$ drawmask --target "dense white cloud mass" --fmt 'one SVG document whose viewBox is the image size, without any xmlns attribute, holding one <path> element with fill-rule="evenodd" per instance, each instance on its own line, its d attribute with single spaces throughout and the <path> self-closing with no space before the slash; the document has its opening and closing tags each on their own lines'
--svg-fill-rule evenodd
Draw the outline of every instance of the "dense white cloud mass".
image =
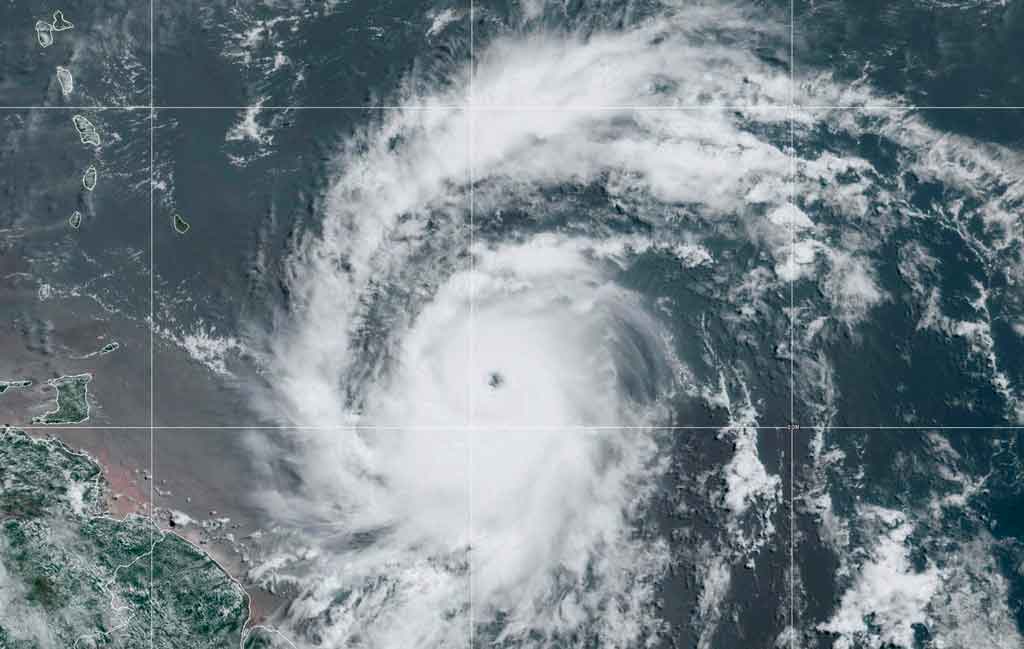
<svg viewBox="0 0 1024 649">
<path fill-rule="evenodd" d="M 597 236 L 541 233 L 467 245 L 467 179 L 472 172 L 477 215 L 490 215 L 563 183 L 602 184 L 611 198 L 654 212 L 671 203 L 694 203 L 709 216 L 742 209 L 751 193 L 782 198 L 786 153 L 748 133 L 725 113 L 586 111 L 587 105 L 762 102 L 785 95 L 786 78 L 740 48 L 695 42 L 701 30 L 749 29 L 742 15 L 728 9 L 701 9 L 683 16 L 668 12 L 628 30 L 585 38 L 543 31 L 501 38 L 481 54 L 474 85 L 475 112 L 436 110 L 393 111 L 347 144 L 337 161 L 338 176 L 324 199 L 322 231 L 303 242 L 289 263 L 290 313 L 282 315 L 268 351 L 276 388 L 262 397 L 281 421 L 308 426 L 339 420 L 392 428 L 296 433 L 287 451 L 302 477 L 302 489 L 264 494 L 271 512 L 306 529 L 310 550 L 276 557 L 256 571 L 260 579 L 294 579 L 302 592 L 280 621 L 327 646 L 408 647 L 466 646 L 470 630 L 521 646 L 578 645 L 629 646 L 660 633 L 655 586 L 669 563 L 665 540 L 636 538 L 632 527 L 664 467 L 662 441 L 646 427 L 668 422 L 665 402 L 683 388 L 669 330 L 642 296 L 615 282 L 637 253 L 654 248 L 676 257 L 683 268 L 712 264 L 714 259 L 700 243 L 597 231 Z M 408 103 L 426 106 L 456 102 L 465 85 L 438 96 L 410 97 Z M 788 223 L 765 221 L 763 234 L 782 250 Z M 376 358 L 359 348 L 371 330 L 387 342 Z M 413 284 L 398 308 L 382 307 L 394 286 Z M 744 467 L 758 464 L 749 433 L 741 439 Z M 498 109 L 525 98 L 537 108 L 523 113 Z M 589 430 L 587 426 L 632 425 L 628 431 Z M 472 260 L 443 251 L 465 247 Z M 262 451 L 280 461 L 282 448 Z M 718 79 L 704 74 L 713 60 Z M 532 427 L 494 433 L 499 426 Z"/>
<path fill-rule="evenodd" d="M 832 445 L 840 433 L 819 433 L 812 447 L 812 469 L 804 504 L 819 517 L 823 538 L 840 561 L 834 577 L 839 590 L 837 602 L 827 619 L 815 624 L 815 634 L 831 637 L 835 647 L 843 649 L 893 647 L 912 649 L 920 645 L 916 638 L 924 632 L 935 647 L 989 646 L 1000 649 L 1020 646 L 1024 641 L 1013 617 L 1007 580 L 998 567 L 1000 542 L 990 535 L 975 506 L 986 491 L 999 489 L 993 469 L 976 476 L 966 469 L 980 458 L 966 458 L 954 449 L 949 439 L 956 435 L 962 442 L 982 432 L 907 434 L 906 450 L 889 459 L 908 484 L 928 484 L 927 489 L 906 489 L 901 510 L 873 504 L 871 479 L 865 473 L 886 475 L 887 469 L 857 468 L 857 460 Z M 983 434 L 993 450 L 1005 443 L 997 435 Z M 838 509 L 833 495 L 840 495 L 845 507 Z M 858 453 L 864 449 L 855 443 L 849 446 Z M 850 494 L 860 494 L 850 502 Z"/>
<path fill-rule="evenodd" d="M 912 567 L 906 542 L 914 527 L 898 512 L 876 508 L 861 513 L 865 521 L 883 526 L 878 541 L 869 551 L 868 557 L 861 565 L 853 586 L 843 594 L 838 610 L 832 619 L 818 627 L 821 631 L 840 635 L 839 647 L 850 647 L 852 638 L 867 638 L 867 645 L 876 649 L 886 645 L 912 647 L 914 640 L 914 625 L 921 625 L 929 620 L 927 606 L 940 586 L 939 572 L 933 565 L 920 572 Z M 880 630 L 872 634 L 869 623 Z"/>
<path fill-rule="evenodd" d="M 627 646 L 660 626 L 649 606 L 654 596 L 654 582 L 668 564 L 667 548 L 663 542 L 630 539 L 630 522 L 651 493 L 653 477 L 659 473 L 657 440 L 648 432 L 536 430 L 504 431 L 348 431 L 312 438 L 300 454 L 306 491 L 270 504 L 281 520 L 301 521 L 309 534 L 310 549 L 297 552 L 294 538 L 287 545 L 292 556 L 278 555 L 253 576 L 265 581 L 280 570 L 302 585 L 302 594 L 288 609 L 286 617 L 303 626 L 305 636 L 329 638 L 328 646 L 350 642 L 360 646 L 466 646 L 471 608 L 478 625 L 502 619 L 498 636 L 525 646 L 596 633 L 610 646 Z"/>
<path fill-rule="evenodd" d="M 465 381 L 465 364 L 499 349 L 498 340 L 479 338 L 477 348 L 456 350 L 458 334 L 470 332 L 469 295 L 479 293 L 478 334 L 492 335 L 489 318 L 504 317 L 503 309 L 555 300 L 570 294 L 578 301 L 566 310 L 596 309 L 609 318 L 624 317 L 636 306 L 626 291 L 612 287 L 601 263 L 603 241 L 589 253 L 577 243 L 541 240 L 472 248 L 473 261 L 447 259 L 422 269 L 420 290 L 435 293 L 420 314 L 395 314 L 388 325 L 407 328 L 389 352 L 400 359 L 384 378 L 387 395 L 399 394 L 410 403 L 354 404 L 338 400 L 359 356 L 351 349 L 353 335 L 372 318 L 373 299 L 429 244 L 466 243 L 467 179 L 473 173 L 476 213 L 489 216 L 506 204 L 565 183 L 600 183 L 612 199 L 651 213 L 672 204 L 694 204 L 710 218 L 766 202 L 787 208 L 786 152 L 748 132 L 734 114 L 721 111 L 545 110 L 550 107 L 630 105 L 639 96 L 648 107 L 691 102 L 690 91 L 722 103 L 778 102 L 785 97 L 786 77 L 743 50 L 707 42 L 702 30 L 729 31 L 747 23 L 731 9 L 700 9 L 651 19 L 631 29 L 584 38 L 541 31 L 525 37 L 504 37 L 482 52 L 474 83 L 474 112 L 438 109 L 394 111 L 354 140 L 338 158 L 339 175 L 324 202 L 323 232 L 305 244 L 291 262 L 290 290 L 296 314 L 273 349 L 273 365 L 280 382 L 274 414 L 296 424 L 351 419 L 367 423 L 414 420 L 427 423 L 460 424 L 470 422 L 468 387 L 442 381 Z M 752 226 L 783 262 L 788 256 L 788 220 L 762 218 Z M 590 354 L 585 334 L 557 355 L 551 354 L 556 339 L 535 336 L 538 352 L 571 358 L 574 343 Z M 459 99 L 464 85 L 441 95 L 408 98 L 416 106 L 443 105 Z M 752 109 L 742 117 L 782 124 L 785 114 Z M 718 71 L 735 68 L 736 79 L 704 78 L 710 58 Z M 523 102 L 539 101 L 537 110 L 517 111 L 494 108 Z M 515 297 L 506 304 L 488 298 L 498 290 Z M 429 390 L 444 391 L 449 402 L 439 406 Z M 627 322 L 652 334 L 653 322 Z M 599 423 L 630 423 L 630 418 L 614 416 Z M 556 333 L 556 314 L 551 314 L 551 326 L 536 333 Z M 443 330 L 452 333 L 442 341 L 432 336 Z M 539 383 L 532 397 L 545 397 Z"/>
<path fill-rule="evenodd" d="M 300 594 L 277 621 L 301 642 L 351 647 L 462 647 L 473 634 L 517 646 L 635 646 L 662 632 L 656 584 L 670 563 L 664 539 L 635 534 L 637 522 L 667 463 L 664 440 L 651 428 L 672 423 L 670 401 L 683 394 L 728 412 L 733 455 L 722 468 L 717 505 L 726 510 L 736 539 L 723 556 L 707 557 L 700 618 L 713 630 L 714 610 L 730 590 L 730 563 L 750 563 L 771 534 L 782 483 L 758 457 L 758 400 L 747 390 L 744 372 L 697 339 L 718 373 L 744 389 L 728 391 L 718 385 L 697 385 L 676 351 L 675 330 L 650 298 L 618 281 L 645 251 L 671 256 L 677 267 L 712 272 L 733 321 L 752 324 L 793 281 L 815 283 L 825 305 L 808 340 L 827 335 L 826 320 L 852 330 L 890 297 L 879 283 L 871 239 L 843 235 L 807 215 L 810 206 L 850 218 L 884 218 L 867 205 L 893 206 L 893 188 L 873 185 L 877 173 L 866 159 L 803 150 L 793 177 L 788 141 L 789 71 L 753 53 L 785 43 L 785 28 L 730 6 L 668 4 L 620 29 L 576 34 L 529 22 L 479 49 L 470 96 L 469 70 L 458 70 L 444 87 L 401 97 L 409 109 L 388 111 L 340 146 L 316 231 L 300 238 L 287 262 L 288 311 L 278 314 L 272 333 L 254 344 L 274 384 L 256 400 L 277 421 L 300 429 L 253 449 L 269 468 L 283 462 L 301 478 L 262 497 L 272 515 L 301 531 L 301 538 L 253 572 L 261 580 L 291 581 Z M 917 155 L 928 143 L 928 127 L 896 110 L 867 125 L 826 110 L 796 115 L 796 127 L 880 130 Z M 732 277 L 703 241 L 714 234 L 754 248 L 749 264 Z M 876 549 L 878 570 L 863 574 L 863 594 L 905 561 L 895 535 Z M 908 625 L 934 590 L 934 578 L 905 572 Z M 871 93 L 814 80 L 814 92 L 866 103 Z M 832 630 L 855 633 L 862 592 L 856 590 Z M 558 190 L 566 185 L 601 193 L 601 210 Z M 630 230 L 620 212 L 657 227 L 655 237 Z M 312 431 L 326 422 L 347 422 L 360 428 Z M 909 627 L 893 623 L 889 639 L 903 642 Z M 948 169 L 942 172 L 950 184 L 976 182 Z M 825 361 L 797 361 L 827 377 Z M 785 341 L 773 341 L 780 355 L 796 353 Z M 808 204 L 793 204 L 794 182 Z M 701 632 L 701 646 L 710 646 L 713 631 Z M 470 109 L 443 108 L 471 98 Z M 493 234 L 506 220 L 522 224 Z M 991 221 L 1006 221 L 994 207 Z"/>
</svg>

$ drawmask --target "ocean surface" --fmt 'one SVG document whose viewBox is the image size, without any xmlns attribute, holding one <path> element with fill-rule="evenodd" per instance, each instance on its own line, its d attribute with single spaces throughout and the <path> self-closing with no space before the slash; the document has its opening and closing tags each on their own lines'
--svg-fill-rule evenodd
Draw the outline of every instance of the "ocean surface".
<svg viewBox="0 0 1024 649">
<path fill-rule="evenodd" d="M 1019 2 L 567 2 L 561 3 L 155 2 L 108 2 L 69 4 L 62 11 L 75 25 L 42 49 L 32 26 L 52 9 L 16 0 L 0 9 L 0 309 L 10 326 L 0 332 L 0 377 L 36 382 L 0 395 L 0 414 L 18 426 L 54 406 L 50 377 L 91 372 L 89 428 L 43 429 L 155 481 L 136 478 L 140 508 L 151 498 L 160 525 L 176 520 L 247 587 L 271 636 L 248 637 L 253 646 L 346 647 L 795 647 L 943 649 L 1024 645 L 1024 524 L 1019 514 L 1024 413 L 1024 60 L 1024 6 Z M 90 119 L 102 142 L 82 144 L 72 116 Z M 75 90 L 65 96 L 53 73 L 58 64 L 74 74 Z M 81 184 L 90 163 L 99 173 L 94 191 Z M 87 356 L 112 340 L 117 352 Z"/>
</svg>

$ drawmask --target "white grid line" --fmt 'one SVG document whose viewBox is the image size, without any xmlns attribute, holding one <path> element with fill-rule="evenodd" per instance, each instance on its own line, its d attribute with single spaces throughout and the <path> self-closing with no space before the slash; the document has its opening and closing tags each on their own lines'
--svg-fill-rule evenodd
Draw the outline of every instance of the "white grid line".
<svg viewBox="0 0 1024 649">
<path fill-rule="evenodd" d="M 475 1 L 469 0 L 469 63 L 467 127 L 467 137 L 468 155 L 467 168 L 469 179 L 468 195 L 469 207 L 469 261 L 470 265 L 469 284 L 469 311 L 468 334 L 469 349 L 467 355 L 468 364 L 466 380 L 468 381 L 467 408 L 467 423 L 472 427 L 475 411 L 474 390 L 475 380 L 472 374 L 475 363 L 474 353 L 475 347 L 475 258 L 473 252 L 475 240 L 475 218 L 474 173 L 475 94 L 474 90 L 475 68 Z M 475 642 L 475 625 L 473 569 L 475 555 L 473 510 L 474 506 L 474 456 L 473 449 L 475 434 L 471 427 L 467 432 L 468 458 L 467 482 L 468 518 L 468 544 L 467 557 L 468 579 L 468 600 L 469 614 L 467 628 L 467 647 L 473 649 Z"/>
<path fill-rule="evenodd" d="M 150 517 L 150 551 L 149 555 L 150 569 L 149 581 L 150 631 L 150 649 L 155 649 L 155 620 L 154 555 L 155 547 L 153 538 L 157 522 L 155 515 L 155 415 L 154 383 L 155 369 L 154 365 L 155 307 L 155 237 L 154 233 L 155 161 L 155 31 L 154 23 L 155 0 L 150 0 L 150 24 L 149 113 L 150 131 L 149 152 L 150 208 L 149 231 L 150 242 L 149 259 L 150 265 L 149 282 L 150 286 L 149 379 L 149 415 L 150 477 L 149 507 Z"/>
<path fill-rule="evenodd" d="M 1024 111 L 1024 106 L 966 106 L 872 105 L 798 105 L 795 100 L 795 2 L 790 1 L 790 84 L 788 105 L 711 104 L 663 106 L 655 105 L 567 106 L 523 105 L 516 106 L 476 105 L 473 87 L 475 56 L 475 3 L 470 0 L 470 42 L 469 101 L 464 105 L 365 105 L 253 105 L 159 106 L 155 104 L 155 77 L 154 0 L 150 1 L 150 102 L 146 105 L 38 106 L 0 106 L 0 111 L 39 110 L 148 110 L 150 120 L 150 277 L 149 426 L 21 426 L 26 429 L 77 429 L 148 430 L 150 471 L 150 648 L 155 644 L 154 571 L 155 487 L 155 430 L 453 430 L 454 426 L 373 426 L 351 425 L 321 426 L 155 426 L 155 367 L 155 111 L 160 110 L 231 110 L 360 111 L 388 110 L 407 111 L 468 111 L 469 241 L 471 251 L 475 240 L 473 137 L 476 112 L 501 111 L 535 112 L 670 111 L 765 111 L 786 110 L 789 116 L 790 172 L 790 202 L 795 204 L 796 190 L 795 118 L 797 111 L 841 110 L 860 111 Z M 789 430 L 790 520 L 789 626 L 791 631 L 790 648 L 794 649 L 797 635 L 795 615 L 795 511 L 796 485 L 794 480 L 795 396 L 795 303 L 794 280 L 790 278 L 790 423 L 785 426 L 756 426 L 758 430 Z M 473 426 L 473 379 L 469 376 L 467 431 L 590 430 L 687 431 L 694 430 L 721 431 L 723 426 Z M 473 559 L 473 434 L 468 443 L 469 599 L 468 646 L 474 646 Z M 936 424 L 912 426 L 830 426 L 829 430 L 895 431 L 900 430 L 1020 430 L 1020 426 L 945 426 Z M 469 366 L 473 365 L 475 294 L 473 276 L 475 261 L 470 253 Z M 796 250 L 795 227 L 790 222 L 791 254 Z"/>
<path fill-rule="evenodd" d="M 790 486 L 789 519 L 789 611 L 790 649 L 796 649 L 795 594 L 795 546 L 794 519 L 795 483 L 793 479 L 794 475 L 795 402 L 795 278 L 792 274 L 789 281 L 790 365 L 790 381 L 789 454 L 788 452 Z M 789 63 L 790 79 L 789 96 L 790 102 L 789 123 L 790 202 L 795 208 L 796 202 L 795 104 L 795 0 L 790 0 L 790 59 Z M 790 218 L 791 258 L 790 263 L 794 263 L 796 251 L 795 219 Z"/>
<path fill-rule="evenodd" d="M 728 425 L 638 426 L 610 425 L 432 425 L 359 425 L 345 424 L 312 426 L 290 425 L 261 426 L 169 425 L 94 425 L 88 426 L 66 425 L 18 425 L 17 429 L 42 431 L 91 430 L 171 430 L 210 430 L 257 431 L 278 430 L 333 431 L 344 430 L 387 431 L 391 430 L 414 431 L 454 431 L 467 430 L 497 432 L 562 431 L 618 430 L 625 431 L 682 431 L 693 430 L 720 431 L 732 428 Z M 836 425 L 827 427 L 829 431 L 897 431 L 948 430 L 973 431 L 996 430 L 1019 431 L 1024 429 L 1024 425 L 1002 425 L 996 426 L 924 424 L 920 425 L 892 426 L 863 425 L 857 426 Z M 785 430 L 795 427 L 788 425 L 758 425 L 750 427 L 759 430 Z"/>
<path fill-rule="evenodd" d="M 844 105 L 816 104 L 707 104 L 685 105 L 578 105 L 574 106 L 558 105 L 474 105 L 465 103 L 441 105 L 367 105 L 363 106 L 343 105 L 263 105 L 259 104 L 228 106 L 224 105 L 194 106 L 170 105 L 132 105 L 38 106 L 34 105 L 0 106 L 0 111 L 69 110 L 87 111 L 144 110 L 222 110 L 241 111 L 255 109 L 263 110 L 360 111 L 371 112 L 381 110 L 408 111 L 462 111 L 489 112 L 587 112 L 700 111 L 715 110 L 756 111 L 807 111 L 830 110 L 895 111 L 1024 111 L 1024 106 L 942 106 L 893 104 L 889 105 L 856 104 Z"/>
<path fill-rule="evenodd" d="M 790 462 L 790 580 L 790 610 L 788 614 L 790 618 L 790 649 L 796 649 L 797 630 L 796 602 L 794 595 L 796 588 L 796 559 L 794 547 L 794 502 L 796 498 L 796 484 L 793 479 L 795 425 L 797 421 L 796 414 L 796 347 L 796 302 L 794 285 L 797 279 L 791 274 L 790 279 L 790 452 L 787 457 Z M 787 117 L 790 122 L 790 202 L 795 208 L 797 204 L 797 159 L 795 130 L 796 126 L 796 113 L 795 109 L 797 92 L 796 81 L 796 33 L 797 17 L 795 0 L 790 0 L 790 112 Z M 797 240 L 796 219 L 790 218 L 790 263 L 797 259 Z"/>
</svg>

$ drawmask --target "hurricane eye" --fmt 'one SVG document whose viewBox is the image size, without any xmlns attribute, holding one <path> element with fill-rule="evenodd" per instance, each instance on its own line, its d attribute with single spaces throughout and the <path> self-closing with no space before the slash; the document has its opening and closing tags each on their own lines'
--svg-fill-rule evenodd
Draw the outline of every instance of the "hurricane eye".
<svg viewBox="0 0 1024 649">
<path fill-rule="evenodd" d="M 505 378 L 500 372 L 496 371 L 489 372 L 487 384 L 493 389 L 497 389 L 501 387 L 505 382 Z"/>
</svg>

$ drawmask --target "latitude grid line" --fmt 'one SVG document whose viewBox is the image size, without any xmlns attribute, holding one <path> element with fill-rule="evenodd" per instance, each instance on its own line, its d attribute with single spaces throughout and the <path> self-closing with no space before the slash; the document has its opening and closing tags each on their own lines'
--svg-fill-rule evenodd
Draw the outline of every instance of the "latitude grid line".
<svg viewBox="0 0 1024 649">
<path fill-rule="evenodd" d="M 735 110 L 766 111 L 794 111 L 849 110 L 906 112 L 921 111 L 1002 111 L 1009 112 L 1024 111 L 1024 106 L 948 106 L 942 105 L 800 104 L 711 104 L 649 105 L 590 105 L 576 106 L 554 105 L 496 105 L 472 106 L 468 104 L 422 105 L 265 105 L 258 104 L 240 105 L 161 105 L 156 103 L 140 105 L 22 105 L 0 106 L 0 111 L 68 110 L 123 111 L 164 110 L 229 110 L 233 111 L 250 110 L 366 111 L 387 110 L 416 112 L 439 111 L 490 112 L 584 112 L 607 111 L 653 112 Z"/>
<path fill-rule="evenodd" d="M 454 430 L 501 431 L 528 432 L 533 431 L 568 430 L 577 431 L 600 430 L 664 431 L 679 430 L 701 430 L 715 432 L 733 428 L 728 425 L 658 426 L 590 425 L 525 426 L 507 425 L 431 425 L 426 426 L 337 424 L 317 426 L 243 426 L 193 425 L 189 426 L 159 425 L 151 426 L 155 430 L 226 430 L 245 431 L 272 430 L 353 431 L 357 430 L 376 431 L 403 430 L 409 431 Z M 1023 430 L 1024 426 L 1018 425 L 983 426 L 979 425 L 960 425 L 952 426 L 933 424 L 927 425 L 887 426 L 881 425 L 829 425 L 826 430 L 875 431 L 892 431 L 896 430 L 919 431 L 949 430 L 970 431 L 995 430 Z M 151 427 L 147 424 L 123 425 L 80 426 L 71 424 L 57 425 L 19 425 L 18 429 L 33 430 L 147 430 Z M 795 427 L 791 425 L 758 425 L 748 427 L 757 430 L 787 430 Z"/>
<path fill-rule="evenodd" d="M 155 430 L 160 429 L 244 430 L 274 429 L 281 430 L 315 429 L 320 430 L 385 430 L 392 427 L 349 425 L 307 427 L 285 426 L 155 426 L 154 363 L 155 351 L 155 110 L 244 110 L 255 108 L 262 110 L 335 110 L 466 111 L 468 116 L 470 249 L 474 244 L 475 228 L 473 185 L 473 147 L 474 113 L 480 111 L 542 111 L 631 111 L 786 110 L 789 116 L 790 202 L 795 205 L 796 193 L 795 111 L 838 110 L 888 111 L 1024 111 L 1024 106 L 802 105 L 795 104 L 795 1 L 790 0 L 790 76 L 789 103 L 784 105 L 603 106 L 475 106 L 473 90 L 474 66 L 474 1 L 470 0 L 470 56 L 469 103 L 462 105 L 412 106 L 275 106 L 257 105 L 235 106 L 159 106 L 154 102 L 155 77 L 154 0 L 150 0 L 150 83 L 148 104 L 135 106 L 0 106 L 0 110 L 148 110 L 150 123 L 149 171 L 150 181 L 150 240 L 149 424 L 144 427 L 120 426 L 71 426 L 67 428 L 123 429 L 147 429 L 149 433 L 150 485 L 149 489 L 150 547 L 149 557 L 150 627 L 150 648 L 154 649 L 155 635 L 154 581 L 155 517 Z M 797 632 L 795 624 L 794 504 L 796 496 L 794 447 L 795 425 L 795 307 L 794 278 L 789 280 L 790 324 L 790 423 L 785 426 L 754 426 L 758 429 L 789 430 L 790 522 L 790 547 L 789 612 L 790 648 L 794 649 Z M 563 426 L 553 427 L 473 426 L 473 381 L 469 380 L 468 430 L 548 430 L 552 429 L 669 430 L 721 430 L 721 426 L 660 426 L 640 427 L 618 426 Z M 469 648 L 474 645 L 472 513 L 473 483 L 472 476 L 473 448 L 471 435 L 469 439 L 469 568 Z M 920 430 L 924 429 L 1015 430 L 1020 426 L 946 426 L 938 424 L 911 426 L 828 426 L 829 430 Z M 474 334 L 475 289 L 473 274 L 475 260 L 470 253 L 470 339 L 469 360 L 472 368 Z M 790 220 L 791 256 L 796 252 L 795 226 Z M 59 426 L 22 426 L 27 429 L 63 428 Z M 437 429 L 451 429 L 449 425 Z"/>
</svg>

